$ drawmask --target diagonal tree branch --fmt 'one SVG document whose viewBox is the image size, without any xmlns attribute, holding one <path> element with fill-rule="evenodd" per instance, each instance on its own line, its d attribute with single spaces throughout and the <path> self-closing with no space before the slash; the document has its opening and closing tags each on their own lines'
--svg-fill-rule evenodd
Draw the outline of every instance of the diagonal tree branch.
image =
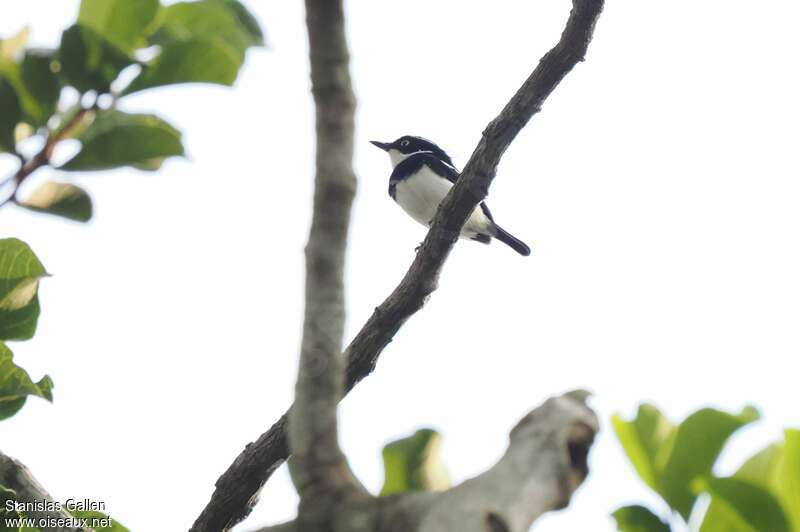
<svg viewBox="0 0 800 532">
<path fill-rule="evenodd" d="M 565 28 L 557 45 L 542 57 L 538 65 L 497 117 L 487 126 L 479 143 L 456 184 L 442 203 L 426 238 L 406 275 L 395 290 L 376 310 L 346 349 L 347 360 L 346 391 L 373 371 L 379 355 L 407 319 L 422 307 L 426 299 L 436 288 L 440 272 L 466 218 L 487 193 L 502 155 L 518 133 L 539 110 L 547 97 L 570 70 L 584 58 L 598 17 L 603 7 L 603 0 L 573 0 L 573 7 Z M 286 414 L 254 443 L 249 443 L 218 481 L 212 498 L 192 528 L 196 532 L 214 532 L 227 529 L 249 513 L 258 491 L 274 471 L 289 456 L 286 438 L 287 418 Z"/>
</svg>

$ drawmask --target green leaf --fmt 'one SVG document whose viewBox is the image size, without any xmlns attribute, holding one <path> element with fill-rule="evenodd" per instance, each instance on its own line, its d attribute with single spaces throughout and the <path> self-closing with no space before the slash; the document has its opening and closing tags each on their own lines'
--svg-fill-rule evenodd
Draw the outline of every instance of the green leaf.
<svg viewBox="0 0 800 532">
<path fill-rule="evenodd" d="M 778 492 L 779 497 L 784 503 L 784 507 L 787 511 L 792 528 L 795 532 L 800 532 L 800 429 L 788 429 L 784 431 L 785 437 L 784 459 L 779 479 L 780 486 Z"/>
<path fill-rule="evenodd" d="M 25 86 L 22 78 L 21 65 L 16 63 L 5 65 L 3 76 L 12 87 L 16 94 L 21 112 L 21 116 L 20 121 L 28 123 L 35 126 L 43 125 L 49 117 L 44 107 L 34 96 L 30 94 Z"/>
<path fill-rule="evenodd" d="M 430 429 L 422 429 L 409 437 L 392 442 L 384 447 L 383 454 L 385 477 L 384 485 L 381 491 L 381 496 L 413 491 L 442 490 L 451 486 L 447 471 L 440 458 L 441 437 L 439 433 Z"/>
<path fill-rule="evenodd" d="M 701 525 L 700 532 L 791 532 L 786 517 L 777 499 L 767 490 L 753 483 L 732 477 L 726 478 L 709 478 L 696 480 L 695 491 L 706 491 L 711 495 L 712 501 Z"/>
<path fill-rule="evenodd" d="M 147 169 L 152 160 L 166 157 L 184 155 L 180 132 L 159 118 L 153 115 L 129 114 L 114 110 L 99 112 L 93 123 L 86 128 L 77 139 L 83 144 L 78 154 L 62 166 L 62 170 L 104 170 L 129 165 Z"/>
<path fill-rule="evenodd" d="M 197 39 L 188 41 L 169 43 L 163 47 L 161 52 L 150 64 L 145 66 L 142 71 L 122 93 L 127 94 L 159 86 L 193 82 L 203 82 L 231 86 L 235 81 L 244 58 L 243 53 L 238 49 L 219 39 L 209 40 Z"/>
<path fill-rule="evenodd" d="M 34 335 L 40 313 L 40 305 L 37 295 L 26 306 L 11 310 L 4 310 L 0 311 L 0 339 L 11 340 L 25 340 L 30 339 Z"/>
<path fill-rule="evenodd" d="M 103 93 L 109 92 L 111 83 L 115 80 L 123 69 L 135 62 L 132 58 L 105 41 L 92 30 L 77 25 L 73 25 L 63 32 L 59 52 L 60 71 L 67 84 L 71 85 L 81 92 L 93 90 Z"/>
<path fill-rule="evenodd" d="M 75 221 L 86 222 L 92 218 L 92 203 L 90 198 L 84 190 L 72 184 L 57 182 L 46 182 L 34 191 L 32 195 L 19 204 L 30 210 L 64 217 Z"/>
<path fill-rule="evenodd" d="M 225 42 L 243 52 L 246 48 L 260 43 L 263 39 L 259 29 L 256 35 L 251 24 L 255 21 L 250 14 L 250 20 L 243 20 L 247 13 L 242 6 L 236 7 L 233 3 L 219 0 L 202 0 L 193 2 L 178 2 L 165 8 L 160 19 L 160 25 L 151 39 L 155 43 L 161 45 L 176 41 L 187 41 L 199 39 L 217 39 Z"/>
<path fill-rule="evenodd" d="M 159 12 L 159 0 L 82 0 L 78 17 L 78 23 L 82 26 L 90 29 L 122 51 L 130 53 L 137 48 L 146 46 L 145 31 Z"/>
<path fill-rule="evenodd" d="M 784 432 L 785 438 L 784 442 L 771 445 L 749 458 L 739 469 L 735 474 L 734 478 L 747 481 L 768 490 L 781 504 L 794 531 L 800 531 L 800 430 L 788 429 Z M 715 504 L 713 501 L 708 512 L 714 511 Z"/>
<path fill-rule="evenodd" d="M 129 530 L 114 519 L 99 511 L 68 509 L 69 513 L 78 518 L 87 519 L 90 528 L 95 531 L 118 532 L 129 532 Z"/>
<path fill-rule="evenodd" d="M 666 451 L 665 442 L 673 435 L 675 428 L 654 405 L 642 404 L 638 409 L 636 417 L 630 422 L 624 420 L 618 415 L 612 416 L 612 424 L 618 438 L 629 459 L 642 480 L 655 491 L 659 491 L 659 482 L 660 468 L 658 462 L 659 451 Z"/>
<path fill-rule="evenodd" d="M 47 274 L 43 266 L 35 255 L 25 243 L 16 239 L 0 239 L 0 339 L 28 339 L 34 335 L 39 313 L 38 290 L 38 281 Z"/>
<path fill-rule="evenodd" d="M 13 86 L 9 80 L 0 75 L 0 152 L 5 151 L 15 151 L 15 141 L 14 132 L 22 117 L 22 113 L 19 99 Z"/>
<path fill-rule="evenodd" d="M 612 515 L 616 522 L 617 526 L 619 532 L 671 532 L 670 526 L 653 513 L 646 507 L 638 505 L 632 505 L 619 508 Z"/>
<path fill-rule="evenodd" d="M 37 101 L 40 114 L 35 121 L 35 125 L 42 125 L 55 113 L 60 93 L 61 87 L 58 77 L 53 68 L 56 52 L 52 50 L 28 50 L 21 64 L 21 77 L 23 85 L 32 98 Z"/>
<path fill-rule="evenodd" d="M 150 64 L 144 66 L 141 73 L 124 92 L 125 94 L 165 85 L 193 82 L 211 83 L 229 86 L 234 83 L 244 59 L 246 48 L 263 44 L 263 35 L 257 21 L 243 5 L 235 0 L 203 0 L 194 2 L 179 2 L 162 9 L 158 27 L 150 40 L 160 46 L 161 52 Z"/>
<path fill-rule="evenodd" d="M 17 532 L 20 527 L 11 527 L 10 523 L 7 520 L 19 519 L 21 517 L 19 513 L 11 507 L 13 509 L 7 510 L 7 505 L 8 501 L 15 502 L 17 496 L 15 491 L 0 485 L 0 532 Z"/>
<path fill-rule="evenodd" d="M 242 3 L 237 0 L 214 0 L 222 4 L 234 15 L 245 30 L 249 34 L 251 45 L 260 46 L 264 45 L 264 37 L 263 32 L 257 20 L 247 8 Z"/>
<path fill-rule="evenodd" d="M 741 427 L 758 419 L 758 411 L 751 407 L 746 407 L 740 414 L 734 415 L 708 408 L 697 411 L 688 417 L 678 428 L 670 454 L 662 473 L 660 481 L 661 493 L 667 502 L 687 520 L 696 497 L 689 485 L 695 478 L 708 475 L 728 438 Z"/>
<path fill-rule="evenodd" d="M 9 418 L 22 408 L 28 396 L 37 396 L 52 402 L 52 393 L 53 383 L 49 376 L 45 376 L 39 382 L 34 383 L 27 372 L 13 363 L 13 354 L 4 343 L 0 341 L 0 420 Z"/>
<path fill-rule="evenodd" d="M 53 113 L 60 89 L 56 75 L 50 70 L 54 52 L 45 50 L 24 50 L 29 31 L 25 29 L 16 36 L 8 40 L 0 40 L 0 78 L 4 78 L 11 86 L 16 94 L 20 115 L 16 116 L 17 122 L 24 121 L 33 126 L 42 126 Z M 0 102 L 0 123 L 5 123 L 4 110 Z"/>
<path fill-rule="evenodd" d="M 662 496 L 669 505 L 687 520 L 696 497 L 689 485 L 695 479 L 709 474 L 724 444 L 734 431 L 758 418 L 757 410 L 747 407 L 738 416 L 711 409 L 703 409 L 691 415 L 677 427 L 669 423 L 654 406 L 642 405 L 634 420 L 626 421 L 617 416 L 612 417 L 612 423 L 619 440 L 637 472 L 644 482 Z"/>
<path fill-rule="evenodd" d="M 763 487 L 774 488 L 778 486 L 781 472 L 783 467 L 784 453 L 784 445 L 780 443 L 776 443 L 769 446 L 749 458 L 737 471 L 734 476 L 740 479 L 749 481 Z"/>
</svg>

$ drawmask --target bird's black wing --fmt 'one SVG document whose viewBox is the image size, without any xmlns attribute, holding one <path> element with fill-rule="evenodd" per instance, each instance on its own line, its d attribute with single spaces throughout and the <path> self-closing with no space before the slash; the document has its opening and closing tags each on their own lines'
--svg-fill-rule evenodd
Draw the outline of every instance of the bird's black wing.
<svg viewBox="0 0 800 532">
<path fill-rule="evenodd" d="M 433 161 L 429 162 L 427 159 L 425 163 L 423 163 L 428 165 L 435 173 L 447 179 L 454 184 L 455 184 L 460 174 L 453 166 L 433 156 L 429 156 Z M 484 202 L 480 202 L 480 207 L 483 212 L 490 221 L 494 221 L 492 216 L 487 206 Z"/>
<path fill-rule="evenodd" d="M 452 183 L 455 184 L 460 174 L 452 165 L 430 154 L 420 154 L 425 158 L 423 164 L 427 165 L 432 170 L 438 175 L 446 179 Z"/>
</svg>

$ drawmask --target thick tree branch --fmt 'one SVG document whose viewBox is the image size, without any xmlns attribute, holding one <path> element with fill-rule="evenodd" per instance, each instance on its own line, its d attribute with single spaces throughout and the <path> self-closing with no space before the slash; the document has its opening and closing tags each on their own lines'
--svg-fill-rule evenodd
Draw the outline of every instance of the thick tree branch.
<svg viewBox="0 0 800 532">
<path fill-rule="evenodd" d="M 338 445 L 336 411 L 343 389 L 343 368 L 342 345 L 345 317 L 344 272 L 351 207 L 356 188 L 356 178 L 353 170 L 355 97 L 352 90 L 342 0 L 306 0 L 306 20 L 308 32 L 311 79 L 316 112 L 316 171 L 313 213 L 306 253 L 305 311 L 299 370 L 293 408 L 278 421 L 280 439 L 265 439 L 268 446 L 278 451 L 280 457 L 287 457 L 287 418 L 292 419 L 289 437 L 295 458 L 293 480 L 301 497 L 301 513 L 308 521 L 307 528 L 315 528 L 315 521 L 324 523 L 327 518 L 326 508 L 345 491 L 366 493 L 354 478 Z M 253 477 L 244 479 L 237 473 L 239 460 L 219 480 L 211 502 L 193 526 L 193 530 L 225 530 L 248 513 L 261 486 L 283 458 L 270 460 L 275 466 L 266 466 Z M 218 506 L 234 509 L 234 514 L 218 511 Z"/>
<path fill-rule="evenodd" d="M 511 432 L 508 449 L 498 463 L 482 474 L 436 496 L 430 510 L 425 513 L 418 530 L 422 532 L 492 532 L 496 531 L 525 532 L 537 518 L 546 512 L 566 507 L 572 495 L 588 474 L 587 455 L 599 427 L 597 417 L 585 404 L 586 393 L 574 392 L 558 397 L 552 398 L 523 418 Z"/>
<path fill-rule="evenodd" d="M 436 288 L 439 274 L 465 220 L 478 203 L 484 198 L 493 179 L 501 156 L 520 130 L 540 108 L 543 102 L 568 72 L 585 56 L 597 18 L 602 10 L 604 0 L 573 0 L 573 7 L 559 43 L 542 58 L 534 71 L 495 119 L 489 124 L 457 183 L 443 202 L 420 250 L 407 273 L 396 289 L 376 310 L 346 349 L 347 360 L 346 391 L 350 389 L 373 370 L 380 354 L 407 319 L 423 306 L 426 299 Z M 216 532 L 227 529 L 247 515 L 261 486 L 288 455 L 286 439 L 286 415 L 285 415 L 255 442 L 248 445 L 217 482 L 215 493 L 192 529 L 196 532 Z"/>
<path fill-rule="evenodd" d="M 0 452 L 0 486 L 16 491 L 16 501 L 28 505 L 32 509 L 24 512 L 26 517 L 33 519 L 37 523 L 43 519 L 47 522 L 67 522 L 72 521 L 72 516 L 63 510 L 36 510 L 37 505 L 51 504 L 55 502 L 48 492 L 43 488 L 22 463 Z M 89 528 L 40 527 L 44 532 L 91 532 Z"/>
<path fill-rule="evenodd" d="M 344 376 L 342 352 L 342 341 L 345 317 L 344 284 L 344 265 L 351 206 L 356 186 L 356 179 L 352 168 L 355 100 L 351 86 L 342 0 L 306 0 L 306 20 L 308 29 L 312 87 L 316 110 L 317 156 L 313 217 L 306 252 L 305 318 L 294 404 L 290 414 L 289 440 L 294 458 L 293 479 L 300 497 L 300 520 L 305 530 L 326 530 L 334 503 L 349 495 L 368 494 L 355 479 L 338 444 L 337 406 L 342 394 Z"/>
<path fill-rule="evenodd" d="M 416 493 L 374 499 L 370 507 L 361 503 L 356 507 L 367 526 L 359 528 L 347 522 L 333 528 L 334 532 L 352 532 L 356 530 L 369 530 L 373 532 L 526 532 L 537 518 L 546 512 L 566 507 L 572 495 L 588 474 L 587 455 L 599 428 L 597 417 L 585 404 L 586 392 L 573 392 L 548 400 L 523 418 L 511 432 L 507 450 L 499 461 L 484 473 L 444 492 Z M 261 529 L 257 532 L 289 532 L 305 530 L 296 521 Z M 336 509 L 345 516 L 352 510 L 346 502 Z"/>
</svg>

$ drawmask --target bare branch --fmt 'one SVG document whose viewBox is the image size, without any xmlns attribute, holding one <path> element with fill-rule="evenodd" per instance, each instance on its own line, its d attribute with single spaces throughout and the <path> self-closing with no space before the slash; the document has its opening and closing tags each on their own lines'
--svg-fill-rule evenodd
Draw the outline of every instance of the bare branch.
<svg viewBox="0 0 800 532">
<path fill-rule="evenodd" d="M 351 206 L 357 180 L 352 169 L 355 99 L 351 86 L 342 0 L 306 0 L 306 18 L 308 31 L 312 86 L 316 110 L 317 154 L 313 217 L 306 252 L 305 316 L 295 400 L 290 414 L 289 441 L 294 460 L 293 479 L 300 496 L 300 524 L 307 530 L 323 530 L 331 519 L 330 511 L 335 502 L 350 494 L 368 494 L 355 479 L 338 444 L 337 406 L 342 394 L 344 375 L 342 342 L 345 314 L 344 287 L 344 265 Z"/>
<path fill-rule="evenodd" d="M 550 399 L 523 418 L 511 432 L 508 449 L 498 463 L 482 474 L 436 496 L 430 510 L 424 514 L 418 531 L 423 532 L 478 532 L 495 531 L 526 532 L 535 520 L 545 512 L 566 507 L 572 495 L 588 474 L 587 455 L 599 427 L 597 417 L 584 403 L 581 396 L 573 393 Z"/>
<path fill-rule="evenodd" d="M 348 523 L 333 528 L 334 532 L 354 532 L 358 530 L 371 530 L 375 532 L 526 532 L 537 518 L 546 512 L 566 507 L 572 495 L 588 475 L 587 456 L 599 427 L 597 417 L 585 403 L 586 392 L 572 392 L 548 400 L 523 418 L 511 431 L 507 450 L 498 462 L 485 472 L 444 492 L 412 493 L 373 499 L 373 504 L 367 505 L 359 502 L 355 509 L 361 511 L 362 522 L 369 524 L 360 528 Z M 288 532 L 306 530 L 295 522 L 259 529 L 258 532 Z M 346 501 L 337 506 L 337 515 L 346 515 L 354 509 Z"/>
<path fill-rule="evenodd" d="M 316 171 L 313 213 L 306 253 L 305 311 L 299 370 L 293 408 L 278 421 L 280 440 L 265 439 L 278 447 L 278 457 L 269 463 L 279 463 L 287 456 L 286 427 L 287 416 L 292 419 L 289 437 L 295 460 L 293 479 L 301 497 L 302 514 L 313 521 L 316 514 L 322 522 L 326 519 L 324 508 L 330 505 L 331 498 L 340 498 L 342 489 L 366 493 L 352 474 L 338 445 L 336 418 L 337 405 L 342 395 L 343 371 L 342 342 L 345 318 L 344 267 L 351 207 L 356 188 L 356 178 L 353 170 L 355 98 L 351 84 L 342 0 L 305 0 L 312 88 L 316 111 Z M 247 514 L 260 487 L 277 465 L 265 468 L 243 483 L 233 465 L 219 480 L 212 501 L 193 526 L 193 530 L 222 530 L 230 526 Z M 214 505 L 219 502 L 236 509 L 237 515 L 226 515 L 216 511 Z M 309 505 L 315 505 L 320 512 L 310 511 Z"/>
<path fill-rule="evenodd" d="M 406 275 L 389 297 L 378 307 L 347 348 L 346 391 L 373 371 L 380 354 L 407 319 L 422 307 L 426 299 L 436 289 L 439 274 L 465 220 L 479 202 L 484 198 L 495 175 L 500 158 L 520 130 L 541 107 L 544 101 L 568 72 L 585 56 L 597 18 L 602 10 L 604 0 L 573 0 L 573 8 L 559 43 L 542 58 L 534 71 L 495 119 L 485 129 L 481 140 L 463 171 L 459 180 L 442 203 L 425 240 Z M 254 443 L 249 444 L 217 482 L 214 495 L 191 530 L 198 532 L 215 532 L 226 529 L 245 517 L 249 512 L 255 496 L 263 484 L 288 455 L 286 440 L 286 416 L 284 416 Z"/>
<path fill-rule="evenodd" d="M 0 486 L 16 491 L 16 501 L 26 505 L 25 516 L 32 519 L 37 523 L 42 522 L 55 523 L 59 521 L 68 523 L 74 520 L 72 516 L 63 510 L 47 509 L 47 505 L 56 503 L 50 495 L 39 483 L 22 463 L 0 452 Z M 40 528 L 44 531 L 51 532 L 92 532 L 85 528 L 45 526 Z M 44 505 L 44 509 L 39 510 L 35 509 Z"/>
</svg>

